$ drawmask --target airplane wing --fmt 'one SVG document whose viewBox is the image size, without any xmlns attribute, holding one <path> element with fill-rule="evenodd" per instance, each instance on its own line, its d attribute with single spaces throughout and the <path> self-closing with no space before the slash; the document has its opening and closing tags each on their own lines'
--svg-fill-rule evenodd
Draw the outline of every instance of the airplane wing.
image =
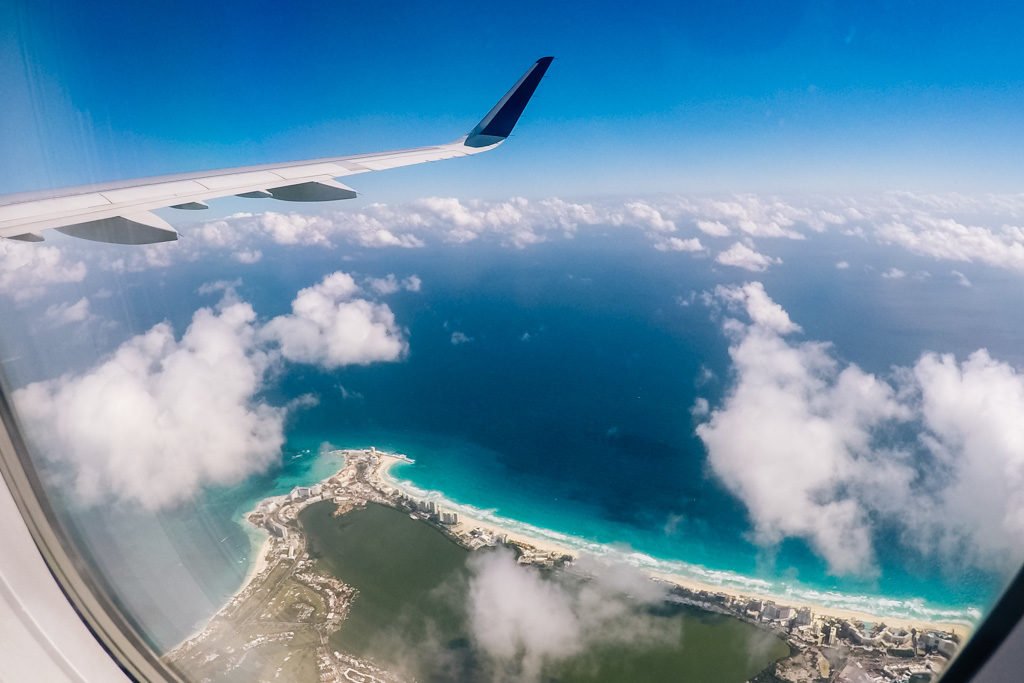
<svg viewBox="0 0 1024 683">
<path fill-rule="evenodd" d="M 229 196 L 276 199 L 297 202 L 325 201 L 355 198 L 356 191 L 336 180 L 341 177 L 481 153 L 496 148 L 508 137 L 553 59 L 546 56 L 536 61 L 468 135 L 445 144 L 403 150 L 182 174 L 0 197 L 0 237 L 31 242 L 43 241 L 40 231 L 55 229 L 67 235 L 95 241 L 120 244 L 147 244 L 177 240 L 178 232 L 151 210 L 167 207 L 185 210 L 207 209 L 206 200 Z"/>
</svg>

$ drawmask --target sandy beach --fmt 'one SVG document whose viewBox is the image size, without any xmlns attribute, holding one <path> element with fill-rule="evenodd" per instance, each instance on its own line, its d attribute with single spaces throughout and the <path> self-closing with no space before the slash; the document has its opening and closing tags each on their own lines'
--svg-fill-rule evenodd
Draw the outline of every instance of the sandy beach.
<svg viewBox="0 0 1024 683">
<path fill-rule="evenodd" d="M 269 566 L 268 555 L 271 545 L 271 540 L 269 534 L 265 534 L 265 537 L 254 554 L 255 559 L 239 589 L 232 597 L 232 599 L 240 593 L 254 578 L 265 570 Z"/>
<path fill-rule="evenodd" d="M 378 486 L 396 489 L 414 498 L 420 498 L 426 495 L 459 513 L 459 523 L 452 528 L 457 531 L 480 528 L 496 536 L 506 536 L 509 541 L 532 547 L 541 552 L 578 557 L 582 549 L 546 535 L 545 530 L 491 515 L 486 519 L 469 506 L 457 504 L 444 498 L 440 492 L 419 490 L 407 482 L 398 478 L 392 471 L 396 465 L 412 462 L 404 456 L 378 451 L 379 463 L 372 475 Z M 639 568 L 653 579 L 673 584 L 691 591 L 703 591 L 726 594 L 734 598 L 747 598 L 768 600 L 796 608 L 807 607 L 817 615 L 858 622 L 883 623 L 899 628 L 933 629 L 965 636 L 971 633 L 973 627 L 964 623 L 939 621 L 906 617 L 883 616 L 864 611 L 821 605 L 812 601 L 789 595 L 778 595 L 752 588 L 737 589 L 712 582 L 705 582 L 690 576 L 643 567 Z M 254 547 L 251 566 L 240 586 L 224 603 L 228 604 L 246 589 L 254 579 L 269 566 L 268 553 L 271 547 L 271 537 L 261 530 L 262 540 L 258 547 Z M 178 647 L 202 633 L 210 625 L 207 621 L 179 643 Z"/>
<path fill-rule="evenodd" d="M 228 605 L 244 591 L 256 577 L 269 566 L 268 555 L 271 545 L 270 535 L 260 528 L 248 533 L 257 533 L 263 538 L 257 547 L 254 543 L 250 566 L 246 575 L 236 591 L 225 600 L 224 605 Z M 204 632 L 210 624 L 213 617 L 211 616 L 173 647 L 171 651 L 175 650 Z"/>
<path fill-rule="evenodd" d="M 643 568 L 654 579 L 671 583 L 692 591 L 707 591 L 711 593 L 722 593 L 735 597 L 769 600 L 796 608 L 808 608 L 817 615 L 858 622 L 883 623 L 896 628 L 934 629 L 964 636 L 971 634 L 972 627 L 966 623 L 946 622 L 905 617 L 883 616 L 864 611 L 822 605 L 797 597 L 749 589 L 737 590 L 732 587 L 701 581 L 689 576 Z M 509 521 L 504 523 L 498 518 L 484 519 L 477 515 L 467 514 L 468 506 L 449 504 L 460 514 L 460 521 L 455 530 L 480 528 L 497 535 L 506 535 L 509 541 L 532 546 L 541 551 L 579 556 L 579 550 L 538 533 L 532 534 L 521 529 L 524 525 Z M 402 458 L 378 451 L 381 461 L 376 472 L 381 484 L 396 488 L 413 497 L 421 497 L 424 493 L 396 477 L 392 470 L 397 464 L 409 461 Z M 436 492 L 427 492 L 433 495 L 441 496 Z"/>
</svg>

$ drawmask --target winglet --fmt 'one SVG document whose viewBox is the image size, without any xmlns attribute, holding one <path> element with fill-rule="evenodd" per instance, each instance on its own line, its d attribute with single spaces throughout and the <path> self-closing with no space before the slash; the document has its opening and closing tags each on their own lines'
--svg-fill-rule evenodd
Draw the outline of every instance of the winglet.
<svg viewBox="0 0 1024 683">
<path fill-rule="evenodd" d="M 554 57 L 547 56 L 540 59 L 528 69 L 517 82 L 468 135 L 463 144 L 470 147 L 487 147 L 503 141 L 512 131 Z"/>
</svg>

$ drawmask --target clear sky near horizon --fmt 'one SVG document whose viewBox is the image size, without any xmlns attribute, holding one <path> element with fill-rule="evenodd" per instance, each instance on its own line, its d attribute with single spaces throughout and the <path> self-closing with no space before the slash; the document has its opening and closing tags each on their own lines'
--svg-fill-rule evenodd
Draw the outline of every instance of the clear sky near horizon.
<svg viewBox="0 0 1024 683">
<path fill-rule="evenodd" d="M 1024 9 L 1012 3 L 910 2 L 782 2 L 523 3 L 498 7 L 456 3 L 296 2 L 289 7 L 263 2 L 92 3 L 47 0 L 9 4 L 0 10 L 0 88 L 5 94 L 0 117 L 0 193 L 132 177 L 446 142 L 469 129 L 535 58 L 550 53 L 558 58 L 509 144 L 498 154 L 434 167 L 428 174 L 414 168 L 359 179 L 359 189 L 378 199 L 399 199 L 432 194 L 491 197 L 660 192 L 852 192 L 894 189 L 1014 192 L 1023 185 L 1021 125 L 1024 121 L 1024 50 L 1018 37 Z"/>
</svg>

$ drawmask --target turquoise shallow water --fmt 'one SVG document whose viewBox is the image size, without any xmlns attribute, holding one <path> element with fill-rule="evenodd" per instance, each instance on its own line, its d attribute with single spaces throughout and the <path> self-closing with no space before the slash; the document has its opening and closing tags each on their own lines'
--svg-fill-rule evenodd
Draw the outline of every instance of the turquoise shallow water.
<svg viewBox="0 0 1024 683">
<path fill-rule="evenodd" d="M 414 464 L 399 463 L 391 470 L 393 477 L 419 490 L 423 496 L 475 515 L 497 519 L 527 533 L 544 535 L 586 553 L 607 554 L 643 568 L 681 574 L 730 589 L 763 592 L 833 607 L 868 611 L 882 616 L 913 617 L 925 620 L 976 621 L 984 603 L 971 599 L 985 595 L 986 584 L 962 587 L 958 594 L 941 584 L 923 585 L 920 579 L 891 570 L 885 582 L 860 583 L 852 580 L 839 580 L 816 573 L 816 559 L 808 557 L 809 577 L 801 577 L 791 564 L 787 571 L 758 562 L 756 549 L 752 555 L 737 554 L 735 538 L 714 543 L 702 538 L 688 538 L 676 528 L 670 533 L 664 528 L 639 528 L 603 518 L 596 509 L 571 501 L 551 497 L 538 502 L 538 490 L 520 487 L 501 475 L 479 450 L 467 445 L 442 447 L 435 441 L 419 447 L 407 439 L 378 438 L 371 441 L 348 442 L 346 447 L 373 445 L 412 456 Z M 475 465 L 460 467 L 450 464 L 454 461 Z"/>
</svg>

